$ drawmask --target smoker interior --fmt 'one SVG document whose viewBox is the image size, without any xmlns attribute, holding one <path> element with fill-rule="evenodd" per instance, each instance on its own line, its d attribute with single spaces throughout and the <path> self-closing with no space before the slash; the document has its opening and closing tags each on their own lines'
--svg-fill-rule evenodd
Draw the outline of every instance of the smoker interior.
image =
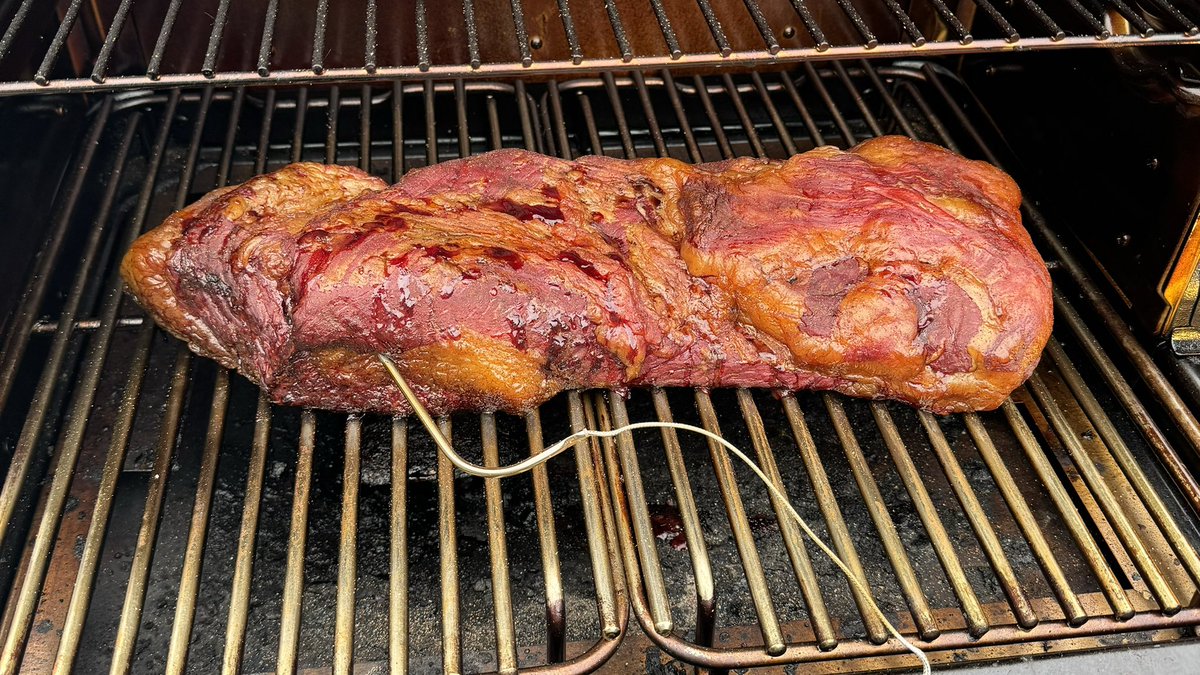
<svg viewBox="0 0 1200 675">
<path fill-rule="evenodd" d="M 706 161 L 741 155 L 783 157 L 826 143 L 846 147 L 882 132 L 906 134 L 1014 168 L 1003 134 L 965 83 L 941 63 L 854 61 L 740 75 L 695 75 L 663 71 L 516 83 L 454 80 L 330 87 L 197 89 L 8 101 L 19 137 L 8 142 L 41 149 L 39 174 L 12 168 L 14 185 L 41 190 L 39 201 L 13 195 L 41 247 L 38 257 L 6 256 L 7 273 L 28 283 L 8 324 L 0 381 L 4 484 L 0 499 L 0 586 L 4 603 L 0 671 L 229 672 L 360 666 L 396 672 L 614 669 L 685 663 L 717 668 L 809 661 L 831 672 L 911 668 L 914 663 L 866 612 L 843 577 L 797 530 L 745 468 L 694 435 L 643 431 L 580 446 L 527 476 L 488 482 L 454 473 L 415 420 L 337 415 L 271 406 L 243 379 L 197 357 L 157 329 L 121 291 L 114 265 L 132 237 L 207 191 L 299 159 L 356 165 L 391 180 L 413 167 L 501 147 L 523 147 L 568 158 L 586 153 Z M 1187 406 L 1149 385 L 1153 373 L 1051 225 L 1030 207 L 1025 219 L 1050 264 L 1058 293 L 1055 336 L 1034 378 L 998 412 L 934 419 L 903 406 L 814 393 L 685 390 L 571 393 L 527 416 L 457 415 L 442 422 L 461 451 L 476 462 L 509 463 L 580 428 L 664 418 L 704 425 L 749 452 L 780 481 L 813 529 L 864 572 L 872 595 L 893 623 L 942 664 L 1195 638 L 1200 612 L 1195 481 L 1177 450 Z M 1053 196 L 1023 183 L 1030 204 Z"/>
</svg>

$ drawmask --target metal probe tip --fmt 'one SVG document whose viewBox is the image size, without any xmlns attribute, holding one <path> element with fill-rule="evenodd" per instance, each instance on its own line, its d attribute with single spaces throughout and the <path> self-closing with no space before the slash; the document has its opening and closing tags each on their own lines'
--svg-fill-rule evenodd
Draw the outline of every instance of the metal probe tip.
<svg viewBox="0 0 1200 675">
<path fill-rule="evenodd" d="M 454 456 L 454 452 L 449 442 L 441 432 L 433 417 L 417 397 L 415 393 L 404 379 L 394 361 L 389 357 L 383 354 L 378 354 L 378 358 L 384 365 L 418 418 L 431 436 L 441 451 L 449 456 Z"/>
</svg>

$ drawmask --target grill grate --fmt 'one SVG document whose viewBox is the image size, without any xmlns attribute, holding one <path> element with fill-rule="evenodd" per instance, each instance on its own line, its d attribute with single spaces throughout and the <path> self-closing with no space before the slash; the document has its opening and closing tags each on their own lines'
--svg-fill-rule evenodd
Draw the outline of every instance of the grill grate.
<svg viewBox="0 0 1200 675">
<path fill-rule="evenodd" d="M 113 262 L 135 234 L 201 192 L 296 160 L 349 161 L 387 175 L 457 153 L 443 146 L 442 108 L 457 109 L 453 147 L 464 152 L 515 143 L 534 145 L 536 121 L 523 86 L 457 84 L 372 90 L 281 93 L 172 93 L 125 101 L 107 98 L 96 112 L 77 181 L 108 186 L 98 212 L 61 218 L 62 239 L 92 231 L 78 266 L 52 248 L 44 253 L 55 261 L 34 282 L 5 353 L 6 434 L 19 431 L 0 502 L 7 541 L 17 543 L 23 523 L 33 523 L 31 543 L 3 568 L 8 595 L 0 669 L 130 669 L 284 671 L 331 662 L 340 670 L 358 659 L 388 661 L 391 670 L 497 670 L 552 664 L 566 672 L 593 669 L 617 648 L 627 620 L 626 602 L 605 533 L 608 502 L 599 480 L 598 457 L 586 450 L 515 481 L 457 481 L 426 438 L 410 438 L 406 421 L 275 409 L 243 380 L 200 360 L 140 317 L 127 316 Z M 564 435 L 584 422 L 581 399 L 573 394 L 522 419 L 487 415 L 454 419 L 457 442 L 493 463 L 540 450 L 543 434 Z M 84 290 L 99 279 L 107 279 L 97 316 L 79 320 L 95 302 Z M 486 132 L 468 136 L 467 108 L 486 119 Z M 53 299 L 62 274 L 75 277 L 62 308 Z M 47 486 L 33 480 L 52 450 Z M 390 143 L 373 143 L 373 126 L 390 129 Z M 424 122 L 424 134 L 410 138 L 406 119 Z M 45 363 L 34 363 L 48 340 L 52 345 Z M 29 329 L 46 312 L 58 319 Z"/>
<path fill-rule="evenodd" d="M 465 0 L 461 3 L 334 3 L 311 0 L 280 16 L 278 0 L 200 5 L 175 1 L 145 7 L 127 0 L 101 0 L 82 12 L 82 0 L 71 0 L 57 13 L 52 5 L 24 0 L 7 4 L 0 43 L 0 95 L 38 91 L 108 90 L 205 84 L 306 83 L 318 77 L 341 81 L 401 77 L 482 75 L 492 77 L 531 73 L 595 72 L 631 64 L 644 68 L 724 64 L 755 65 L 871 55 L 896 57 L 1001 50 L 1189 43 L 1200 35 L 1194 5 L 1167 0 L 1128 3 L 1124 0 L 1023 0 L 1018 3 L 873 0 L 864 3 L 751 0 L 740 2 L 653 0 L 649 3 L 570 3 L 566 0 Z M 380 41 L 379 25 L 391 27 Z M 580 34 L 579 24 L 597 29 Z"/>
<path fill-rule="evenodd" d="M 756 452 L 758 462 L 824 532 L 853 569 L 866 570 L 874 599 L 943 663 L 1040 651 L 1048 639 L 1069 650 L 1111 644 L 1111 634 L 1200 624 L 1200 566 L 1193 513 L 1181 509 L 1157 468 L 1138 461 L 1159 449 L 1193 510 L 1196 483 L 1069 300 L 1067 288 L 1082 280 L 1089 300 L 1105 303 L 1084 279 L 1062 274 L 1079 268 L 1032 209 L 1026 220 L 1056 245 L 1056 303 L 1062 322 L 1035 377 L 996 413 L 939 418 L 898 405 L 855 401 L 824 393 L 771 397 L 749 391 L 635 394 L 628 399 L 596 396 L 603 428 L 649 420 L 694 422 Z M 620 495 L 616 520 L 625 565 L 629 568 L 633 611 L 650 639 L 672 657 L 717 669 L 805 661 L 834 661 L 838 670 L 893 668 L 903 648 L 887 640 L 883 627 L 827 561 L 818 558 L 782 510 L 712 442 L 709 467 L 700 460 L 705 443 L 667 431 L 625 434 L 603 444 L 613 493 Z M 949 76 L 933 67 L 874 69 L 864 61 L 851 71 L 835 62 L 826 72 L 805 65 L 801 79 L 772 82 L 754 73 L 740 86 L 728 75 L 707 86 L 700 77 L 689 92 L 674 92 L 669 81 L 630 80 L 643 105 L 649 142 L 638 144 L 612 79 L 574 85 L 579 109 L 560 118 L 582 120 L 592 151 L 629 157 L 684 152 L 691 161 L 746 155 L 783 157 L 838 136 L 847 145 L 884 132 L 899 132 L 997 160 L 949 88 Z M 1161 377 L 1132 340 L 1123 341 L 1148 383 Z M 670 107 L 655 114 L 649 103 L 654 89 L 666 86 Z M 1181 427 L 1192 422 L 1191 413 L 1164 395 Z M 607 138 L 599 132 L 609 111 L 618 133 Z M 1116 316 L 1106 302 L 1099 313 Z"/>
<path fill-rule="evenodd" d="M 518 146 L 559 155 L 672 156 L 692 162 L 741 155 L 780 157 L 831 141 L 845 146 L 879 133 L 905 133 L 994 160 L 995 131 L 973 123 L 971 92 L 936 65 L 832 64 L 791 72 L 696 77 L 667 71 L 534 84 L 451 81 L 336 88 L 173 91 L 104 97 L 91 112 L 72 170 L 46 215 L 48 237 L 0 360 L 0 414 L 7 466 L 0 501 L 0 588 L 7 589 L 0 671 L 43 670 L 293 671 L 301 667 L 377 663 L 395 672 L 436 670 L 593 669 L 640 639 L 626 631 L 629 607 L 653 644 L 676 659 L 716 667 L 817 660 L 830 670 L 907 665 L 856 596 L 738 467 L 688 436 L 646 433 L 586 445 L 525 477 L 490 482 L 458 476 L 406 420 L 274 408 L 252 387 L 167 339 L 125 299 L 112 266 L 133 235 L 205 191 L 299 159 L 350 163 L 393 179 L 409 168 L 497 147 Z M 702 424 L 756 454 L 839 552 L 866 572 L 873 595 L 906 633 L 921 637 L 942 661 L 1095 648 L 1101 644 L 1178 639 L 1200 621 L 1194 512 L 1200 493 L 1156 418 L 1188 437 L 1196 422 L 1035 211 L 1026 219 L 1054 256 L 1060 326 L 1037 377 L 998 413 L 935 419 L 901 407 L 809 393 L 775 399 L 766 392 L 636 391 L 627 401 L 590 392 L 568 394 L 527 417 L 462 415 L 443 422 L 461 449 L 479 463 L 508 463 L 575 429 L 662 418 Z M 1148 409 L 1121 372 L 1138 372 L 1158 401 Z M 1115 332 L 1111 345 L 1088 328 L 1093 315 Z M 1087 321 L 1074 307 L 1078 293 L 1086 299 Z"/>
</svg>

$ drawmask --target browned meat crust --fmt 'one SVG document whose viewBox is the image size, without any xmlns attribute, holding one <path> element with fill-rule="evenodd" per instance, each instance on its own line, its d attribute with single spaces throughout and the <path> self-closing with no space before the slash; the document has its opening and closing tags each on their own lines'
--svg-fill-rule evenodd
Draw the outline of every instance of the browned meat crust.
<svg viewBox="0 0 1200 675">
<path fill-rule="evenodd" d="M 374 354 L 390 354 L 432 410 L 529 409 L 565 388 L 639 386 L 748 386 L 831 389 L 859 396 L 895 398 L 938 412 L 993 409 L 1030 374 L 1051 331 L 1050 279 L 1019 219 L 1019 189 L 1003 171 L 930 145 L 884 136 L 845 152 L 826 147 L 780 162 L 746 160 L 691 166 L 671 160 L 624 161 L 592 156 L 570 162 L 512 149 L 415 170 L 393 187 L 353 169 L 300 163 L 208 195 L 137 241 L 121 265 L 129 288 L 159 323 L 193 347 L 264 386 L 276 402 L 350 411 L 407 412 L 407 406 Z"/>
</svg>

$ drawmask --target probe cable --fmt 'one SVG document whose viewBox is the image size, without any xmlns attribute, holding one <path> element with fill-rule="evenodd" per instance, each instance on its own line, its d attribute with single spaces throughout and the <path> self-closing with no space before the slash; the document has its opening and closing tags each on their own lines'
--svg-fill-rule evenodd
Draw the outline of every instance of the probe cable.
<svg viewBox="0 0 1200 675">
<path fill-rule="evenodd" d="M 611 438 L 633 430 L 656 428 L 668 428 L 697 433 L 718 443 L 748 466 L 762 482 L 769 492 L 785 506 L 789 514 L 809 538 L 841 571 L 855 590 L 863 596 L 893 638 L 908 651 L 915 655 L 921 662 L 923 675 L 931 675 L 930 662 L 924 651 L 907 640 L 887 618 L 876 603 L 865 582 L 859 578 L 811 528 L 792 505 L 786 494 L 772 482 L 764 472 L 741 450 L 720 436 L 700 427 L 674 422 L 639 422 L 604 431 L 586 429 L 576 432 L 521 461 L 505 467 L 491 468 L 475 464 L 459 456 L 439 429 L 433 418 L 401 375 L 395 363 L 387 355 L 379 354 L 379 358 L 390 374 L 415 413 L 440 450 L 454 466 L 464 473 L 483 478 L 506 478 L 525 473 L 569 449 L 582 440 L 592 438 Z"/>
</svg>

